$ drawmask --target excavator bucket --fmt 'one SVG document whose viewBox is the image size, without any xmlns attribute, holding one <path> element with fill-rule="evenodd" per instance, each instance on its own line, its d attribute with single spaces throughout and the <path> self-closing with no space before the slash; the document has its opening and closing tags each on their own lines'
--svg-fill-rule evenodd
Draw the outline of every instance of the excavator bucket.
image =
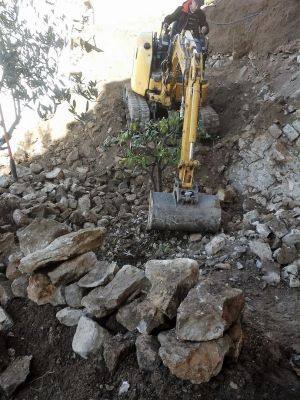
<svg viewBox="0 0 300 400">
<path fill-rule="evenodd" d="M 149 229 L 194 232 L 210 232 L 214 233 L 219 230 L 221 222 L 221 208 L 217 196 L 200 193 L 195 193 L 195 198 L 193 202 L 189 203 L 185 203 L 177 202 L 175 193 L 157 192 L 150 192 L 149 210 L 147 228 Z"/>
</svg>

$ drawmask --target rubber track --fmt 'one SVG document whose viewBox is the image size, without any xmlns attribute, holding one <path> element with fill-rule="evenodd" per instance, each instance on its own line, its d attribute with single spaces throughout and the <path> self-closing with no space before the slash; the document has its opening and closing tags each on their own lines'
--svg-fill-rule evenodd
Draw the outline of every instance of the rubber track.
<svg viewBox="0 0 300 400">
<path fill-rule="evenodd" d="M 125 101 L 128 113 L 127 118 L 130 121 L 135 121 L 140 123 L 143 124 L 147 123 L 150 119 L 150 111 L 147 103 L 145 99 L 141 96 L 132 91 L 129 86 L 125 86 Z"/>
</svg>

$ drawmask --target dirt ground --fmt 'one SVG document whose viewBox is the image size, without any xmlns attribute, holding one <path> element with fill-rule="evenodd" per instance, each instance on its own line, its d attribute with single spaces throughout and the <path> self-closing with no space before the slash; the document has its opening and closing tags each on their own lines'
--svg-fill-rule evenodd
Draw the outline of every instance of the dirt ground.
<svg viewBox="0 0 300 400">
<path fill-rule="evenodd" d="M 178 379 L 162 366 L 151 374 L 140 372 L 134 353 L 130 354 L 121 364 L 114 374 L 109 374 L 100 355 L 85 360 L 73 353 L 71 346 L 75 328 L 66 328 L 58 322 L 55 316 L 58 309 L 51 306 L 38 306 L 27 300 L 14 299 L 8 306 L 7 310 L 15 322 L 11 335 L 7 339 L 7 347 L 14 349 L 17 355 L 33 355 L 33 359 L 30 376 L 11 399 L 18 400 L 108 400 L 119 398 L 133 400 L 186 400 L 191 399 L 224 400 L 234 399 L 249 400 L 299 400 L 300 381 L 288 362 L 293 351 L 292 344 L 300 342 L 300 292 L 289 288 L 282 282 L 277 288 L 267 287 L 264 291 L 255 265 L 250 265 L 244 270 L 219 271 L 213 268 L 204 268 L 202 273 L 219 282 L 230 283 L 246 292 L 246 304 L 243 322 L 244 344 L 239 360 L 236 364 L 226 361 L 220 374 L 207 384 L 195 385 Z M 208 71 L 210 78 L 210 101 L 220 116 L 221 128 L 219 136 L 203 143 L 199 149 L 201 156 L 201 167 L 198 177 L 199 183 L 215 193 L 219 186 L 227 183 L 223 173 L 218 168 L 224 164 L 225 169 L 236 159 L 238 151 L 237 144 L 242 131 L 256 116 L 254 124 L 258 131 L 266 128 L 279 118 L 284 123 L 286 116 L 277 113 L 281 106 L 277 103 L 261 105 L 256 100 L 260 82 L 256 84 L 239 75 L 245 61 L 237 59 L 230 66 Z M 240 57 L 252 50 L 263 56 L 280 45 L 300 37 L 300 1 L 257 0 L 250 2 L 239 0 L 221 1 L 207 12 L 212 21 L 227 22 L 255 12 L 263 7 L 266 11 L 247 23 L 247 31 L 241 23 L 236 27 L 224 27 L 212 24 L 211 42 L 213 52 L 234 52 Z M 100 101 L 95 108 L 95 114 L 97 129 L 93 135 L 81 129 L 77 124 L 71 124 L 65 137 L 56 141 L 46 136 L 45 143 L 45 152 L 42 157 L 44 165 L 51 167 L 53 157 L 57 157 L 65 149 L 88 140 L 95 149 L 102 144 L 107 136 L 114 135 L 125 126 L 125 115 L 122 100 L 122 91 L 125 80 L 120 78 L 107 82 L 103 81 L 103 90 Z M 124 246 L 117 261 L 134 265 L 147 259 L 147 254 L 152 251 L 152 258 L 157 256 L 151 246 L 158 241 L 167 243 L 174 236 L 185 244 L 189 238 L 181 234 L 157 233 L 146 233 L 144 226 L 141 231 L 143 235 L 127 248 L 128 236 L 124 229 Z M 118 148 L 85 161 L 90 167 L 89 177 L 100 174 L 108 167 L 117 162 Z M 244 199 L 240 196 L 225 210 L 231 223 L 242 217 Z M 32 162 L 29 145 L 27 153 L 21 153 L 20 160 L 26 165 Z M 129 391 L 119 397 L 118 392 L 123 381 L 128 381 L 130 385 Z M 225 232 L 234 232 L 234 224 L 225 225 Z M 108 230 L 108 244 L 115 234 L 113 228 Z M 279 30 L 272 29 L 283 16 L 283 23 Z M 104 259 L 109 257 L 102 253 Z"/>
</svg>

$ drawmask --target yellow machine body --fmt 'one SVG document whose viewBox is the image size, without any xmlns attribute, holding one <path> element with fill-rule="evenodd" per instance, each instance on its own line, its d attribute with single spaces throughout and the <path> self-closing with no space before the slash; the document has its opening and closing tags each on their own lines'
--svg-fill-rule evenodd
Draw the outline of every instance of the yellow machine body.
<svg viewBox="0 0 300 400">
<path fill-rule="evenodd" d="M 135 53 L 133 69 L 131 80 L 131 87 L 134 92 L 144 97 L 149 89 L 149 82 L 151 73 L 151 69 L 153 49 L 153 36 L 152 32 L 146 32 L 140 34 L 137 39 L 137 45 Z"/>
</svg>

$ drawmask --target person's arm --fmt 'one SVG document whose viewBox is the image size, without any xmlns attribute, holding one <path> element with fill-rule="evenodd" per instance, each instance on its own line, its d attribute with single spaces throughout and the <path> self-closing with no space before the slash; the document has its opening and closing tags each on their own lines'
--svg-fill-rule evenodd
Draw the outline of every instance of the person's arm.
<svg viewBox="0 0 300 400">
<path fill-rule="evenodd" d="M 163 22 L 163 24 L 165 24 L 169 25 L 176 21 L 178 18 L 181 12 L 182 8 L 180 5 L 172 14 L 166 16 Z"/>
<path fill-rule="evenodd" d="M 200 32 L 201 32 L 201 28 L 206 27 L 206 31 L 205 33 L 203 32 L 201 33 L 208 34 L 209 32 L 209 27 L 208 22 L 207 22 L 205 13 L 201 10 L 198 11 L 198 16 Z"/>
</svg>

